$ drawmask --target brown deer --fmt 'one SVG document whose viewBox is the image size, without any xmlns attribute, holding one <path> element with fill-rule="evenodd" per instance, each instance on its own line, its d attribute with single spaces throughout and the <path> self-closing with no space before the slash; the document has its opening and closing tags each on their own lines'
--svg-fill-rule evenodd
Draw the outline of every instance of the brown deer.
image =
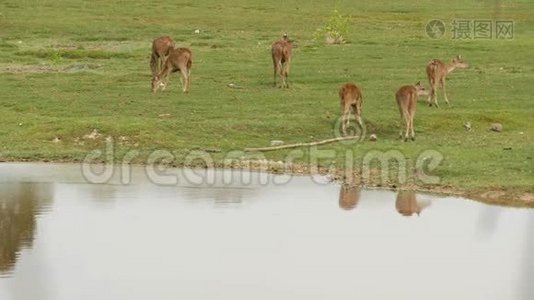
<svg viewBox="0 0 534 300">
<path fill-rule="evenodd" d="M 411 139 L 415 141 L 415 134 L 413 126 L 414 117 L 416 109 L 418 98 L 420 96 L 428 95 L 428 91 L 418 82 L 414 85 L 410 85 L 402 86 L 396 93 L 396 101 L 398 105 L 400 113 L 401 119 L 401 124 L 404 123 L 405 129 L 404 140 L 407 141 L 409 135 L 411 135 Z M 401 139 L 403 135 L 403 130 L 401 126 L 400 135 Z"/>
<path fill-rule="evenodd" d="M 155 39 L 152 44 L 152 51 L 150 63 L 150 66 L 153 76 L 160 72 L 163 66 L 166 59 L 170 54 L 170 53 L 175 47 L 175 42 L 171 37 L 167 36 L 163 36 Z"/>
<path fill-rule="evenodd" d="M 443 88 L 444 98 L 447 104 L 450 105 L 447 95 L 446 90 L 446 76 L 457 68 L 461 69 L 465 69 L 469 67 L 467 63 L 466 64 L 460 55 L 450 61 L 452 62 L 448 64 L 443 63 L 441 60 L 433 59 L 427 64 L 426 71 L 431 88 L 431 91 L 428 100 L 429 106 L 436 105 L 434 106 L 439 107 L 437 101 L 437 92 L 438 84 Z"/>
<path fill-rule="evenodd" d="M 362 136 L 364 133 L 364 129 L 362 120 L 361 116 L 362 108 L 362 102 L 363 102 L 361 90 L 355 85 L 351 83 L 347 83 L 342 86 L 339 92 L 340 99 L 340 103 L 342 115 L 342 132 L 344 136 L 348 133 L 346 131 L 350 121 L 350 117 L 351 109 L 354 114 L 355 119 L 359 126 L 361 130 Z"/>
<path fill-rule="evenodd" d="M 288 88 L 287 78 L 289 74 L 290 67 L 292 55 L 292 43 L 288 37 L 285 33 L 280 40 L 276 41 L 272 44 L 272 57 L 274 69 L 274 86 L 276 86 L 276 78 L 278 74 L 282 81 L 282 87 Z"/>
<path fill-rule="evenodd" d="M 155 94 L 161 86 L 163 91 L 168 83 L 170 74 L 175 72 L 180 71 L 182 75 L 181 82 L 182 80 L 182 89 L 184 93 L 188 92 L 190 84 L 190 75 L 192 64 L 192 53 L 190 49 L 186 48 L 177 48 L 172 50 L 163 67 L 163 68 L 159 74 L 153 76 L 152 83 L 152 90 Z"/>
</svg>

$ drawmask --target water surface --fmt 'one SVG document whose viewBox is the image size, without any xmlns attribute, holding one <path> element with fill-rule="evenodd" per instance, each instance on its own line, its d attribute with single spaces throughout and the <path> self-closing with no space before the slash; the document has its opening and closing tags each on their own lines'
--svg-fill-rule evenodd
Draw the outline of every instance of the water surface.
<svg viewBox="0 0 534 300">
<path fill-rule="evenodd" d="M 534 271 L 534 212 L 530 210 L 489 206 L 459 198 L 418 195 L 413 193 L 366 190 L 325 183 L 324 178 L 295 177 L 285 184 L 274 184 L 277 180 L 270 175 L 251 174 L 253 183 L 243 182 L 241 174 L 217 173 L 213 182 L 188 182 L 181 170 L 176 170 L 178 184 L 163 186 L 152 183 L 141 168 L 134 168 L 129 185 L 122 184 L 118 173 L 108 184 L 87 184 L 76 165 L 10 164 L 0 164 L 0 300 L 37 299 L 323 299 L 534 299 L 533 279 Z"/>
</svg>

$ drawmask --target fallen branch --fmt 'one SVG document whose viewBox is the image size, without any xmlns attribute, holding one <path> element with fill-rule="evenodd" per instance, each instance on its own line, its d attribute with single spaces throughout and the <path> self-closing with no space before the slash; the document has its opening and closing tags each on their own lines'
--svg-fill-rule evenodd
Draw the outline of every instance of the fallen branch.
<svg viewBox="0 0 534 300">
<path fill-rule="evenodd" d="M 276 146 L 263 147 L 255 148 L 246 148 L 243 150 L 247 152 L 258 151 L 271 151 L 284 149 L 301 147 L 312 146 L 322 145 L 341 141 L 350 140 L 360 139 L 360 136 L 352 136 L 348 137 L 341 137 L 329 139 L 324 140 L 320 141 L 305 143 L 301 143 L 291 144 Z"/>
</svg>

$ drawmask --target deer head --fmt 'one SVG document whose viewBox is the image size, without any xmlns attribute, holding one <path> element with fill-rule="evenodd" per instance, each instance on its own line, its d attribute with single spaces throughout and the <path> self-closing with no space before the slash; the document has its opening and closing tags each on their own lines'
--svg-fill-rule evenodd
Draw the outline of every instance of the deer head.
<svg viewBox="0 0 534 300">
<path fill-rule="evenodd" d="M 428 96 L 429 94 L 429 93 L 425 88 L 425 87 L 421 85 L 420 81 L 414 85 L 414 86 L 416 90 L 417 95 L 420 96 Z"/>
<path fill-rule="evenodd" d="M 155 75 L 152 79 L 151 85 L 153 94 L 154 93 L 156 93 L 160 87 L 161 87 L 165 88 L 165 84 L 163 83 L 162 79 L 159 75 Z"/>
<path fill-rule="evenodd" d="M 461 55 L 456 56 L 458 57 L 452 59 L 452 64 L 454 67 L 455 68 L 465 69 L 469 68 L 469 64 L 466 63 L 463 59 Z"/>
</svg>

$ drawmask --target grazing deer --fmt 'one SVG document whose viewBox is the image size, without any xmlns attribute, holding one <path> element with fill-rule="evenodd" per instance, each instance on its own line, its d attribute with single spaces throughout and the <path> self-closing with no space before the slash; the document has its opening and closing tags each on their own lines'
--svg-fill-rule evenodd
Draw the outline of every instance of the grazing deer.
<svg viewBox="0 0 534 300">
<path fill-rule="evenodd" d="M 410 133 L 411 139 L 415 141 L 415 134 L 413 126 L 414 117 L 418 98 L 420 96 L 428 95 L 428 91 L 418 82 L 414 85 L 402 86 L 396 93 L 396 101 L 398 105 L 400 113 L 401 119 L 401 124 L 404 123 L 405 129 L 404 140 L 407 141 Z M 401 139 L 403 135 L 403 130 L 401 126 L 400 135 Z"/>
<path fill-rule="evenodd" d="M 182 84 L 182 89 L 184 93 L 188 92 L 190 84 L 190 75 L 192 64 L 192 53 L 190 49 L 186 48 L 177 48 L 172 50 L 164 65 L 162 70 L 158 75 L 154 75 L 152 81 L 152 90 L 155 94 L 161 86 L 163 91 L 168 83 L 170 74 L 179 71 L 181 72 L 182 76 L 181 80 Z"/>
<path fill-rule="evenodd" d="M 153 41 L 152 46 L 152 51 L 150 63 L 150 66 L 153 76 L 160 72 L 163 66 L 166 59 L 170 54 L 170 53 L 175 47 L 175 43 L 173 39 L 168 36 L 164 36 L 157 38 Z"/>
<path fill-rule="evenodd" d="M 447 105 L 450 105 L 446 92 L 446 85 L 445 83 L 447 75 L 457 68 L 461 69 L 465 69 L 469 67 L 467 63 L 466 64 L 460 55 L 455 58 L 453 58 L 450 64 L 446 64 L 437 59 L 433 59 L 427 64 L 426 71 L 431 88 L 431 92 L 428 99 L 429 106 L 436 105 L 434 106 L 439 107 L 437 101 L 437 92 L 438 84 L 443 88 L 444 96 Z"/>
<path fill-rule="evenodd" d="M 282 87 L 288 88 L 287 78 L 289 73 L 292 55 L 292 43 L 288 37 L 285 33 L 280 40 L 276 41 L 272 44 L 272 57 L 274 69 L 274 86 L 276 86 L 276 78 L 278 74 L 282 81 Z"/>
<path fill-rule="evenodd" d="M 346 131 L 350 121 L 350 115 L 352 109 L 355 119 L 359 126 L 361 130 L 362 136 L 364 133 L 364 129 L 362 120 L 361 115 L 362 108 L 361 107 L 363 101 L 361 91 L 357 86 L 351 83 L 347 83 L 342 86 L 339 92 L 340 99 L 340 103 L 342 115 L 342 132 L 344 136 L 348 133 Z"/>
</svg>

